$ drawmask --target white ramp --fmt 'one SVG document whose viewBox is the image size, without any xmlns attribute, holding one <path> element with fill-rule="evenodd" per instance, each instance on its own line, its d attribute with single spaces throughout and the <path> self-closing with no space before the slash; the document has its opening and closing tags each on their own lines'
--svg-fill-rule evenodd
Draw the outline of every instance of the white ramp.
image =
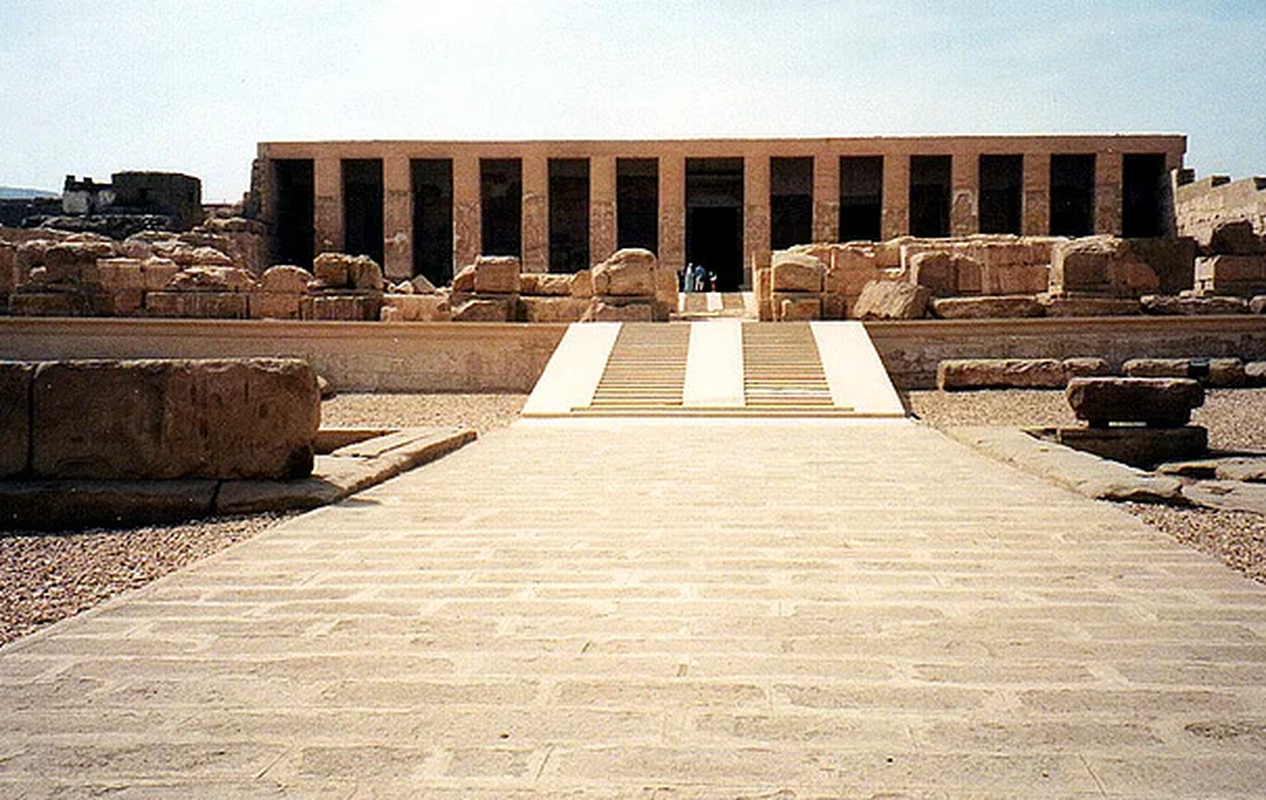
<svg viewBox="0 0 1266 800">
<path fill-rule="evenodd" d="M 522 417 L 549 417 L 570 414 L 574 408 L 589 406 L 605 369 L 611 351 L 621 328 L 621 322 L 593 322 L 570 325 L 534 388 L 521 413 Z"/>
<path fill-rule="evenodd" d="M 740 408 L 745 405 L 744 388 L 742 324 L 737 318 L 691 323 L 682 407 Z"/>
<path fill-rule="evenodd" d="M 904 417 L 906 412 L 862 323 L 851 321 L 834 322 L 812 322 L 811 326 L 835 407 L 849 407 L 859 416 L 881 416 Z"/>
</svg>

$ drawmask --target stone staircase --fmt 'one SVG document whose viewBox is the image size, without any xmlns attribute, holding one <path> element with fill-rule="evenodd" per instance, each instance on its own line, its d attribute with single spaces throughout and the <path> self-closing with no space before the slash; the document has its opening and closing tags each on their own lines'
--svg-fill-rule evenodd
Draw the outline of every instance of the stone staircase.
<svg viewBox="0 0 1266 800">
<path fill-rule="evenodd" d="M 689 325 L 626 324 L 621 327 L 588 409 L 601 413 L 614 413 L 625 411 L 664 409 L 681 410 L 686 371 L 690 329 Z"/>
<path fill-rule="evenodd" d="M 693 293 L 679 293 L 678 310 L 670 317 L 675 320 L 684 321 L 716 319 L 748 319 L 755 320 L 757 316 L 754 298 L 751 292 L 697 292 Z"/>
<path fill-rule="evenodd" d="M 815 340 L 808 323 L 784 323 L 769 325 L 744 325 L 742 338 L 745 406 L 749 409 L 786 411 L 803 409 L 817 411 L 836 410 Z"/>
</svg>

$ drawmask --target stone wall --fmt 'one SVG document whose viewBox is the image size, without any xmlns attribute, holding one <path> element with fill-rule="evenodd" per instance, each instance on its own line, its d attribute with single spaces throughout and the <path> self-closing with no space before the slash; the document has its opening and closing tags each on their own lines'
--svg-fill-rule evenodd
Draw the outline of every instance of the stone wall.
<svg viewBox="0 0 1266 800">
<path fill-rule="evenodd" d="M 0 478 L 118 480 L 223 479 L 249 478 L 288 479 L 306 476 L 311 472 L 321 407 L 315 372 L 307 363 L 295 359 L 163 360 L 67 360 L 36 362 L 0 362 L 0 473 Z"/>
</svg>

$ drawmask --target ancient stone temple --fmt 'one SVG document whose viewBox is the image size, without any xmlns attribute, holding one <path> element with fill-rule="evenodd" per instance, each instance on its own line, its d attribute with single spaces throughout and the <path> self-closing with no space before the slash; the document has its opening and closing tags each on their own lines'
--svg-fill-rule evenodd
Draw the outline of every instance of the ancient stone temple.
<svg viewBox="0 0 1266 800">
<path fill-rule="evenodd" d="M 753 270 L 768 265 L 771 251 L 805 243 L 890 239 L 897 236 L 940 237 L 985 234 L 1152 237 L 1174 233 L 1174 172 L 1181 169 L 1187 140 L 1180 135 L 1087 135 L 634 141 L 439 142 L 435 141 L 261 142 L 253 171 L 252 198 L 255 213 L 271 226 L 272 263 L 310 264 L 314 255 L 330 249 L 374 257 L 395 280 L 421 274 L 440 286 L 449 282 L 455 269 L 482 255 L 516 255 L 528 272 L 574 272 L 601 261 L 620 248 L 646 247 L 674 271 L 694 262 L 715 273 L 720 290 L 751 287 Z"/>
</svg>

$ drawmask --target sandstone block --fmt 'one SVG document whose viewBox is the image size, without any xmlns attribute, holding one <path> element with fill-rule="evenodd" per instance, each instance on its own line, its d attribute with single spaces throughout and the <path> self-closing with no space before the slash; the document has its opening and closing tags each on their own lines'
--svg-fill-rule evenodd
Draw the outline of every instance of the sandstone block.
<svg viewBox="0 0 1266 800">
<path fill-rule="evenodd" d="M 95 278 L 95 269 L 98 258 L 111 258 L 114 254 L 113 244 L 80 242 L 64 242 L 51 245 L 44 250 L 42 264 L 47 269 L 47 281 L 57 283 L 63 282 L 74 283 L 82 281 L 87 271 L 90 280 Z"/>
<path fill-rule="evenodd" d="M 95 315 L 106 316 L 138 316 L 142 315 L 146 293 L 142 288 L 130 288 L 88 295 Z"/>
<path fill-rule="evenodd" d="M 383 321 L 416 322 L 447 321 L 451 319 L 448 296 L 438 294 L 384 295 L 380 316 Z"/>
<path fill-rule="evenodd" d="M 986 265 L 981 271 L 981 295 L 1006 295 L 1029 294 L 1033 295 L 1044 292 L 1048 289 L 1050 280 L 1050 265 L 1046 262 L 1034 264 L 1025 263 L 1001 265 Z"/>
<path fill-rule="evenodd" d="M 277 293 L 264 291 L 248 294 L 248 307 L 250 319 L 266 319 L 295 320 L 301 318 L 301 311 L 304 295 L 293 293 Z"/>
<path fill-rule="evenodd" d="M 1134 254 L 1128 241 L 1110 236 L 1094 236 L 1059 243 L 1053 247 L 1050 280 L 1051 292 L 1085 292 L 1104 295 L 1134 297 L 1159 290 L 1159 279 L 1154 270 Z"/>
<path fill-rule="evenodd" d="M 50 247 L 57 243 L 50 239 L 36 239 L 23 242 L 17 246 L 15 253 L 15 266 L 18 272 L 20 283 L 33 267 L 43 266 L 45 252 Z"/>
<path fill-rule="evenodd" d="M 1203 257 L 1195 259 L 1195 288 L 1202 294 L 1230 295 L 1246 297 L 1251 297 L 1266 291 L 1266 255 L 1218 255 L 1209 257 Z"/>
<path fill-rule="evenodd" d="M 473 291 L 479 294 L 510 295 L 519 293 L 521 268 L 520 260 L 511 256 L 480 256 L 475 263 Z"/>
<path fill-rule="evenodd" d="M 473 293 L 475 285 L 474 281 L 475 273 L 475 264 L 463 266 L 454 276 L 451 285 L 451 289 L 453 293 Z"/>
<path fill-rule="evenodd" d="M 1252 221 L 1247 219 L 1228 221 L 1221 221 L 1214 226 L 1209 241 L 1208 252 L 1212 254 L 1241 255 L 1252 255 L 1266 253 L 1266 243 L 1254 230 Z"/>
<path fill-rule="evenodd" d="M 1033 295 L 1005 296 L 1004 295 L 973 297 L 953 297 L 934 299 L 931 304 L 934 316 L 946 319 L 1015 318 L 1039 317 L 1044 315 L 1045 309 Z"/>
<path fill-rule="evenodd" d="M 1141 308 L 1145 313 L 1155 315 L 1215 315 L 1248 313 L 1249 309 L 1248 301 L 1240 297 L 1216 296 L 1179 296 L 1145 295 L 1140 300 Z"/>
<path fill-rule="evenodd" d="M 843 320 L 847 318 L 847 314 L 848 306 L 847 299 L 844 295 L 835 293 L 825 293 L 821 296 L 822 314 L 822 318 L 826 320 Z"/>
<path fill-rule="evenodd" d="M 1198 381 L 1185 378 L 1098 377 L 1094 378 L 1075 378 L 1070 380 L 1065 395 L 1077 419 L 1086 420 L 1093 427 L 1105 427 L 1111 422 L 1141 422 L 1153 427 L 1177 427 L 1187 424 L 1193 409 L 1204 403 L 1204 389 Z"/>
<path fill-rule="evenodd" d="M 583 298 L 546 296 L 521 296 L 519 306 L 522 320 L 527 322 L 546 323 L 567 323 L 580 321 L 584 316 L 591 302 Z"/>
<path fill-rule="evenodd" d="M 782 292 L 799 293 L 820 293 L 823 288 L 823 281 L 826 268 L 822 261 L 811 255 L 789 251 L 780 251 L 772 254 L 771 268 L 772 290 L 776 293 Z"/>
<path fill-rule="evenodd" d="M 591 300 L 590 304 L 581 321 L 586 322 L 649 322 L 654 320 L 654 312 L 650 303 L 644 303 L 636 302 L 617 305 L 596 297 Z"/>
<path fill-rule="evenodd" d="M 1036 299 L 1043 308 L 1046 316 L 1057 317 L 1133 316 L 1142 313 L 1139 300 L 1128 298 L 1073 296 L 1049 293 L 1037 295 Z"/>
<path fill-rule="evenodd" d="M 501 298 L 480 298 L 468 300 L 452 307 L 452 318 L 454 322 L 506 322 L 510 320 L 512 315 L 512 298 L 505 297 Z"/>
<path fill-rule="evenodd" d="M 571 276 L 570 292 L 573 297 L 587 299 L 593 297 L 593 283 L 591 270 L 586 269 L 578 271 Z"/>
<path fill-rule="evenodd" d="M 943 360 L 938 364 L 937 385 L 942 391 L 955 390 L 1005 388 L 1063 388 L 1068 380 L 1067 372 L 1062 362 L 1056 359 L 954 359 Z"/>
<path fill-rule="evenodd" d="M 924 287 L 902 281 L 890 280 L 868 281 L 864 287 L 855 305 L 853 313 L 855 318 L 865 320 L 906 320 L 923 318 L 930 299 L 930 292 Z"/>
<path fill-rule="evenodd" d="M 818 320 L 822 318 L 822 304 L 820 296 L 800 293 L 792 294 L 781 292 L 774 292 L 773 301 L 779 321 L 807 321 Z"/>
<path fill-rule="evenodd" d="M 183 268 L 167 283 L 166 292 L 247 292 L 257 287 L 254 278 L 249 272 L 235 267 L 197 265 Z"/>
<path fill-rule="evenodd" d="M 42 363 L 35 372 L 32 395 L 32 473 L 35 477 L 115 480 L 201 478 L 296 478 L 310 473 L 320 408 L 315 375 L 305 362 L 289 359 L 249 359 L 236 361 L 74 361 Z"/>
<path fill-rule="evenodd" d="M 924 286 L 936 297 L 950 297 L 980 293 L 982 286 L 982 264 L 975 259 L 944 250 L 918 252 L 910 258 L 910 278 L 911 282 Z"/>
<path fill-rule="evenodd" d="M 531 273 L 523 273 L 520 277 L 520 290 L 521 295 L 542 296 L 571 296 L 573 276 L 569 274 Z"/>
<path fill-rule="evenodd" d="M 145 308 L 148 314 L 155 317 L 249 319 L 249 297 L 248 293 L 230 292 L 202 292 L 184 291 L 182 292 L 148 292 L 145 296 Z"/>
<path fill-rule="evenodd" d="M 377 321 L 380 317 L 382 294 L 330 294 L 304 298 L 301 311 L 305 319 L 320 321 Z"/>
<path fill-rule="evenodd" d="M 657 284 L 655 275 L 657 262 L 654 254 L 647 250 L 636 248 L 627 248 L 618 251 L 605 261 L 592 268 L 593 292 L 594 296 L 655 297 L 657 292 Z"/>
<path fill-rule="evenodd" d="M 671 270 L 657 266 L 655 272 L 657 309 L 655 318 L 667 321 L 669 313 L 677 310 L 679 291 L 678 276 Z M 662 314 L 657 307 L 663 306 Z"/>
<path fill-rule="evenodd" d="M 1266 386 L 1266 361 L 1254 361 L 1249 362 L 1244 365 L 1246 384 L 1252 386 L 1257 387 Z"/>
<path fill-rule="evenodd" d="M 197 265 L 206 266 L 233 267 L 233 262 L 230 256 L 214 247 L 204 246 L 193 246 L 183 243 L 169 249 L 166 256 L 183 268 Z"/>
<path fill-rule="evenodd" d="M 1066 375 L 1070 378 L 1076 377 L 1087 377 L 1110 376 L 1112 372 L 1111 366 L 1106 359 L 1096 357 L 1073 357 L 1062 360 Z"/>
<path fill-rule="evenodd" d="M 96 263 L 96 270 L 97 280 L 101 287 L 108 291 L 115 291 L 128 289 L 145 290 L 145 280 L 143 263 L 140 259 L 122 258 L 99 259 Z"/>
<path fill-rule="evenodd" d="M 35 367 L 29 363 L 0 361 L 0 479 L 7 479 L 25 472 L 28 466 L 30 435 L 30 396 Z"/>
<path fill-rule="evenodd" d="M 21 291 L 9 296 L 9 313 L 14 316 L 41 317 L 78 317 L 90 315 L 91 307 L 89 300 L 84 294 L 77 292 L 41 292 Z"/>
<path fill-rule="evenodd" d="M 1247 382 L 1244 363 L 1239 358 L 1142 358 L 1125 361 L 1123 371 L 1128 377 L 1147 378 L 1189 378 L 1198 380 L 1207 386 L 1226 387 L 1242 386 Z"/>
<path fill-rule="evenodd" d="M 1064 446 L 1143 469 L 1148 469 L 1167 461 L 1202 457 L 1208 450 L 1207 428 L 1198 426 L 1184 425 L 1167 428 L 1126 426 L 1120 427 L 1058 428 L 1055 433 L 1055 441 Z"/>
<path fill-rule="evenodd" d="M 180 271 L 180 267 L 168 259 L 153 257 L 142 261 L 143 288 L 147 291 L 163 291 L 168 284 Z"/>
<path fill-rule="evenodd" d="M 260 278 L 259 285 L 263 292 L 273 294 L 286 294 L 301 295 L 306 293 L 308 285 L 314 278 L 313 274 L 299 267 L 291 265 L 276 265 L 264 271 Z"/>
<path fill-rule="evenodd" d="M 433 294 L 437 292 L 437 287 L 424 275 L 420 274 L 413 277 L 409 282 L 415 293 L 424 294 Z"/>
<path fill-rule="evenodd" d="M 0 295 L 4 295 L 13 291 L 18 284 L 18 273 L 16 263 L 16 255 L 17 245 L 5 242 L 0 242 Z"/>
</svg>

